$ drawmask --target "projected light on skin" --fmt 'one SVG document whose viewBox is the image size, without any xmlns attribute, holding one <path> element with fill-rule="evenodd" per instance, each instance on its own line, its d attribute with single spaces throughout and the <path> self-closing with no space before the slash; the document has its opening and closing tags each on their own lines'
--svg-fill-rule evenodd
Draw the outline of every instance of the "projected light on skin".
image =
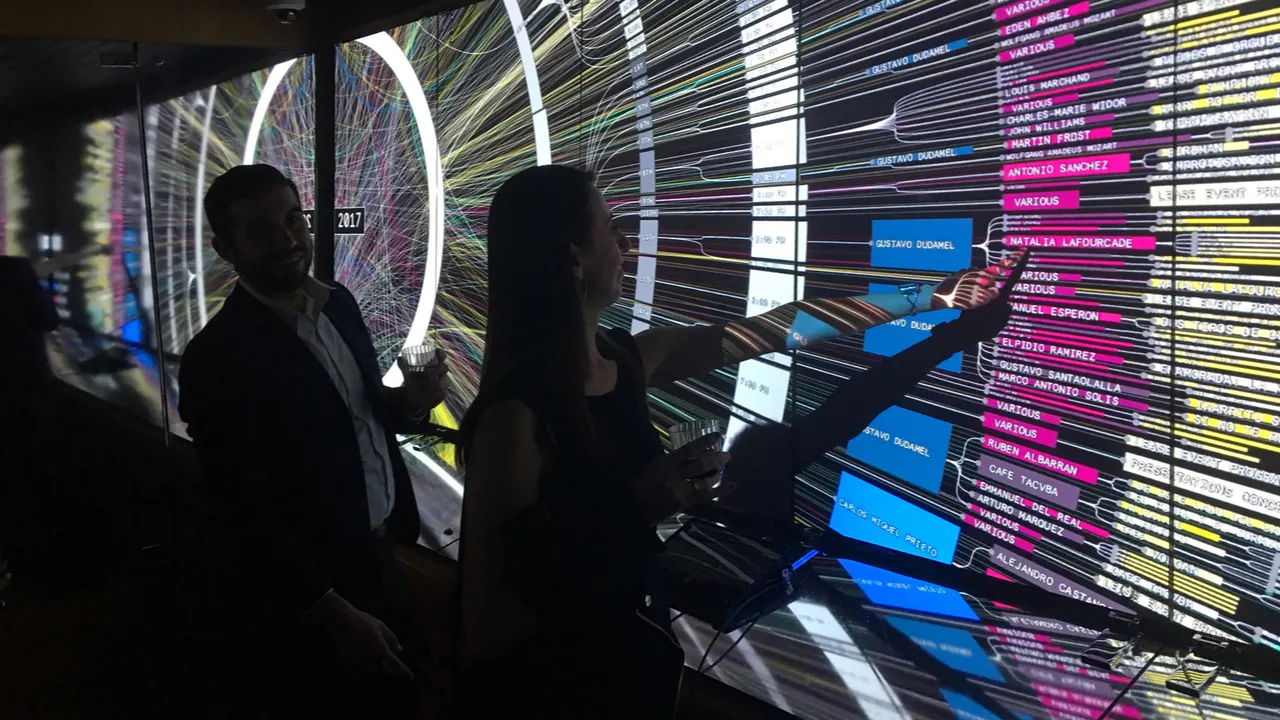
<svg viewBox="0 0 1280 720">
<path fill-rule="evenodd" d="M 405 94 L 410 106 L 427 166 L 426 177 L 429 204 L 427 254 L 420 297 L 414 317 L 404 342 L 405 347 L 421 344 L 425 337 L 434 309 L 441 268 L 444 216 L 443 171 L 435 128 L 426 98 L 416 73 L 400 46 L 386 32 L 362 38 L 355 41 L 376 53 L 391 69 Z M 243 164 L 253 164 L 258 140 L 272 97 L 295 60 L 288 60 L 275 66 L 268 77 L 249 128 Z M 403 378 L 397 365 L 393 363 L 383 376 L 384 384 L 394 388 L 402 385 Z"/>
</svg>

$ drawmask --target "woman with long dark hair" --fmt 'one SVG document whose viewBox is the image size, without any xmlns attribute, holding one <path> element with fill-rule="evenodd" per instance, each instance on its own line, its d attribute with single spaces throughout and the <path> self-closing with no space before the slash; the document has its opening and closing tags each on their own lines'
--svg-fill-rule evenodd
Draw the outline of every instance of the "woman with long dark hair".
<svg viewBox="0 0 1280 720">
<path fill-rule="evenodd" d="M 497 717 L 511 711 L 548 713 L 555 717 L 661 718 L 675 712 L 684 657 L 670 630 L 670 614 L 650 568 L 651 555 L 662 550 L 653 525 L 677 511 L 711 498 L 714 490 L 698 478 L 729 460 L 706 439 L 666 454 L 646 408 L 646 386 L 688 378 L 753 357 L 865 329 L 924 309 L 980 307 L 994 297 L 998 267 L 960 272 L 939 285 L 855 298 L 803 300 L 723 325 L 658 328 L 633 337 L 623 330 L 600 331 L 599 314 L 620 297 L 623 254 L 630 249 L 589 173 L 563 166 L 541 166 L 522 171 L 502 184 L 490 207 L 488 323 L 480 392 L 462 422 L 460 446 L 468 483 L 462 523 L 458 710 L 466 717 Z"/>
</svg>

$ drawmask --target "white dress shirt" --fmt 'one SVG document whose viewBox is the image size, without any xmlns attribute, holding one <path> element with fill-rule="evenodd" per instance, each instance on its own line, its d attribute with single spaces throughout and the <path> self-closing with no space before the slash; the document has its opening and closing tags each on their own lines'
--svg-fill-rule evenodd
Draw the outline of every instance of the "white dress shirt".
<svg viewBox="0 0 1280 720">
<path fill-rule="evenodd" d="M 298 337 L 317 359 L 342 397 L 351 416 L 360 452 L 368 502 L 371 529 L 378 529 L 384 525 L 394 505 L 395 493 L 393 474 L 384 428 L 374 416 L 371 402 L 358 365 L 353 354 L 341 335 L 322 311 L 331 289 L 309 276 L 303 286 L 306 296 L 306 307 L 301 313 L 279 302 L 266 298 L 241 280 L 241 284 L 249 294 L 269 308 L 297 333 Z"/>
</svg>

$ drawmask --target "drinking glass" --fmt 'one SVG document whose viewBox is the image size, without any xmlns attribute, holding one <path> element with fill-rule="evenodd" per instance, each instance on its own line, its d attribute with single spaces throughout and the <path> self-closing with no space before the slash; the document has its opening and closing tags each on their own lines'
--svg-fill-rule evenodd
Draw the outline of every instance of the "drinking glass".
<svg viewBox="0 0 1280 720">
<path fill-rule="evenodd" d="M 713 449 L 718 452 L 723 449 L 723 436 L 724 430 L 722 422 L 717 419 L 700 419 L 679 423 L 672 426 L 669 431 L 672 448 L 677 449 L 708 435 L 718 433 L 722 436 Z M 718 484 L 722 469 L 717 469 L 697 477 L 702 478 L 715 477 Z"/>
<path fill-rule="evenodd" d="M 418 345 L 406 347 L 401 351 L 400 356 L 404 359 L 407 370 L 416 372 L 425 370 L 436 365 L 439 361 L 437 346 L 429 341 Z"/>
</svg>

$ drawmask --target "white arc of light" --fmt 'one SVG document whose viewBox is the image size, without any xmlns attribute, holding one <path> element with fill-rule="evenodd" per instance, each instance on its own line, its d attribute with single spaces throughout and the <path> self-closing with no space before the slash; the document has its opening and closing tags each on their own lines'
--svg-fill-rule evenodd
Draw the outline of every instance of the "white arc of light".
<svg viewBox="0 0 1280 720">
<path fill-rule="evenodd" d="M 433 313 L 441 270 L 444 224 L 443 170 L 435 127 L 422 85 L 408 58 L 400 47 L 388 33 L 382 32 L 355 41 L 377 54 L 393 73 L 404 92 L 417 128 L 426 164 L 429 220 L 427 254 L 418 306 L 404 343 L 406 347 L 419 344 L 423 341 Z M 243 159 L 244 164 L 253 164 L 261 129 L 273 95 L 296 60 L 288 60 L 273 67 L 264 85 L 248 131 Z M 401 385 L 403 381 L 399 368 L 393 364 L 383 377 L 384 384 L 393 387 Z"/>
</svg>

